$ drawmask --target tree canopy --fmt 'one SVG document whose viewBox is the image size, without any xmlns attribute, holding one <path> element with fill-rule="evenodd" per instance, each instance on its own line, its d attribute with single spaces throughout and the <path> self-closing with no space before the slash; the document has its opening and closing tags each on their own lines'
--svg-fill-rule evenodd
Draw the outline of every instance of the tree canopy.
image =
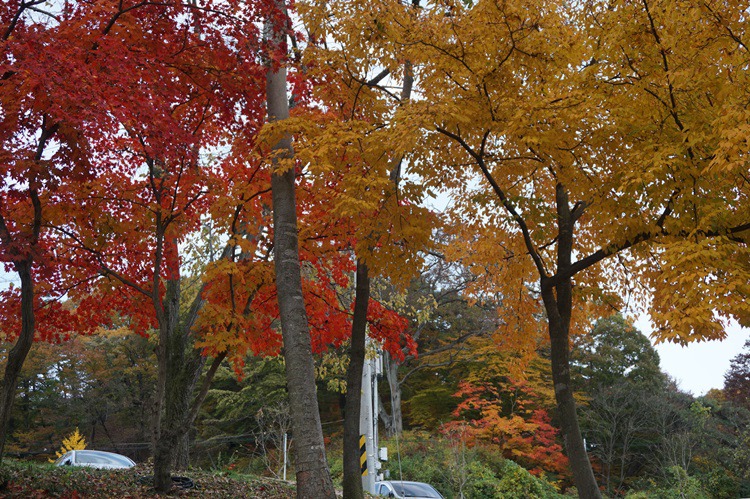
<svg viewBox="0 0 750 499">
<path fill-rule="evenodd" d="M 21 282 L 0 291 L 0 329 L 10 348 L 0 391 L 0 459 L 19 380 L 37 386 L 20 374 L 34 341 L 60 341 L 102 330 L 134 332 L 155 342 L 155 376 L 150 421 L 158 490 L 167 491 L 170 471 L 205 398 L 218 405 L 210 384 L 226 359 L 240 377 L 249 357 L 284 355 L 302 494 L 332 496 L 315 385 L 315 354 L 350 345 L 350 390 L 359 385 L 368 333 L 386 352 L 386 376 L 390 385 L 391 430 L 401 431 L 401 383 L 408 378 L 429 390 L 410 399 L 407 409 L 426 411 L 413 419 L 436 429 L 446 416 L 467 422 L 474 439 L 494 443 L 539 474 L 542 465 L 563 476 L 565 464 L 552 423 L 558 424 L 573 479 L 583 497 L 599 497 L 600 491 L 578 423 L 576 390 L 588 390 L 599 416 L 638 391 L 668 387 L 651 344 L 620 315 L 594 322 L 614 309 L 647 311 L 656 327 L 653 340 L 681 343 L 724 338 L 727 320 L 750 324 L 750 190 L 747 170 L 750 127 L 750 38 L 747 0 L 588 0 L 297 1 L 110 2 L 47 4 L 34 0 L 0 6 L 0 260 Z M 725 400 L 743 405 L 746 354 L 739 354 L 726 377 Z M 699 428 L 711 406 L 698 404 L 673 428 Z M 619 487 L 626 483 L 633 442 L 619 441 Z M 349 419 L 347 449 L 356 451 L 356 421 Z M 427 206 L 437 195 L 450 200 L 442 214 Z M 702 446 L 687 429 L 679 448 Z M 636 403 L 624 414 L 634 426 L 642 415 Z M 607 488 L 616 467 L 608 456 Z M 118 350 L 117 341 L 90 339 Z M 347 474 L 358 471 L 347 455 Z M 92 364 L 107 361 L 91 353 Z"/>
</svg>

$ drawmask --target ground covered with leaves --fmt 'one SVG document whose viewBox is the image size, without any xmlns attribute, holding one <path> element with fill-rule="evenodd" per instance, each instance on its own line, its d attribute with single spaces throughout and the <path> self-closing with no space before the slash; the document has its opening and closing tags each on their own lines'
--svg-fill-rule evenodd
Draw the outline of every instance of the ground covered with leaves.
<svg viewBox="0 0 750 499">
<path fill-rule="evenodd" d="M 44 498 L 48 497 L 67 498 L 145 498 L 158 497 L 152 487 L 151 469 L 143 465 L 127 470 L 101 470 L 84 468 L 56 467 L 51 465 L 20 461 L 8 460 L 3 462 L 0 472 L 0 496 L 11 498 Z M 285 499 L 295 497 L 295 488 L 288 483 L 264 478 L 196 470 L 180 473 L 191 480 L 194 487 L 187 489 L 174 488 L 169 495 L 193 497 Z"/>
</svg>

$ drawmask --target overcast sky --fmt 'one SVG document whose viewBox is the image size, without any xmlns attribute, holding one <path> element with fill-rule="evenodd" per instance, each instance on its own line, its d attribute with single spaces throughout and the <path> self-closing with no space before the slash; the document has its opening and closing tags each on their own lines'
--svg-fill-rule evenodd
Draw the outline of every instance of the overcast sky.
<svg viewBox="0 0 750 499">
<path fill-rule="evenodd" d="M 742 328 L 734 322 L 727 330 L 727 338 L 722 341 L 712 341 L 690 344 L 685 347 L 670 343 L 662 343 L 655 346 L 660 356 L 662 369 L 676 380 L 680 388 L 696 396 L 703 395 L 712 388 L 722 388 L 724 383 L 724 375 L 729 368 L 731 359 L 741 352 L 745 342 L 750 335 L 750 330 Z M 643 333 L 648 335 L 653 331 L 648 317 L 641 316 L 634 325 Z"/>
</svg>

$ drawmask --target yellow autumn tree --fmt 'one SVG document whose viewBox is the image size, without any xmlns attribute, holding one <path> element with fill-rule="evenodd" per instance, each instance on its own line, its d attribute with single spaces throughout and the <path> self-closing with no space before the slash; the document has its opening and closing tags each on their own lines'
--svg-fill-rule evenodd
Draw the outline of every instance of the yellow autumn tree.
<svg viewBox="0 0 750 499">
<path fill-rule="evenodd" d="M 66 453 L 73 450 L 81 450 L 86 449 L 86 442 L 84 437 L 79 433 L 79 429 L 76 427 L 75 431 L 67 437 L 63 439 L 62 446 L 60 451 L 56 451 L 56 457 L 59 458 L 63 456 Z M 50 462 L 54 462 L 54 460 L 50 459 Z"/>
<path fill-rule="evenodd" d="M 405 287 L 422 261 L 420 250 L 428 243 L 435 219 L 422 204 L 423 192 L 409 179 L 401 176 L 401 155 L 391 150 L 388 141 L 384 139 L 394 108 L 410 99 L 411 77 L 408 61 L 384 56 L 389 43 L 378 26 L 379 4 L 367 2 L 334 1 L 330 2 L 306 1 L 295 3 L 309 36 L 301 58 L 306 76 L 316 83 L 311 89 L 314 105 L 304 109 L 300 106 L 281 126 L 295 134 L 295 158 L 305 166 L 306 179 L 311 182 L 311 192 L 326 192 L 326 199 L 318 199 L 327 206 L 315 224 L 307 224 L 300 232 L 300 238 L 312 237 L 318 245 L 326 240 L 351 253 L 356 266 L 345 408 L 344 437 L 344 495 L 355 499 L 363 497 L 361 474 L 359 467 L 359 432 L 360 390 L 368 322 L 375 312 L 371 303 L 370 280 L 382 276 Z M 406 15 L 410 7 L 401 5 L 400 10 Z M 388 89 L 399 84 L 399 90 Z"/>
<path fill-rule="evenodd" d="M 581 497 L 601 497 L 579 431 L 569 371 L 569 337 L 586 322 L 591 308 L 621 306 L 625 297 L 649 309 L 659 329 L 656 338 L 680 342 L 723 337 L 722 317 L 747 318 L 749 205 L 748 144 L 748 1 L 629 0 L 573 2 L 550 0 L 440 0 L 412 16 L 387 16 L 395 2 L 379 1 L 375 25 L 417 69 L 418 98 L 398 109 L 391 137 L 393 149 L 411 155 L 409 165 L 427 189 L 444 189 L 451 195 L 454 230 L 465 243 L 450 247 L 449 256 L 472 265 L 481 285 L 491 286 L 505 298 L 505 309 L 512 308 L 506 334 L 523 338 L 541 313 L 547 321 L 554 384 L 559 416 L 575 482 Z"/>
</svg>

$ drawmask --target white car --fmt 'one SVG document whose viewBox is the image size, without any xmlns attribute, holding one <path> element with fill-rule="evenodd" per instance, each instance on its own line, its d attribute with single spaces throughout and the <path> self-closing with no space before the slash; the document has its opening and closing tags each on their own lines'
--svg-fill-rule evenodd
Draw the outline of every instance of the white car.
<svg viewBox="0 0 750 499">
<path fill-rule="evenodd" d="M 90 450 L 72 450 L 64 454 L 54 462 L 55 466 L 83 466 L 102 469 L 125 469 L 135 466 L 135 462 L 128 457 L 118 454 L 109 452 Z"/>
<path fill-rule="evenodd" d="M 380 482 L 376 482 L 375 487 L 376 495 L 387 497 L 402 499 L 443 499 L 443 496 L 434 488 L 430 485 L 422 482 L 402 481 L 384 481 Z"/>
</svg>

